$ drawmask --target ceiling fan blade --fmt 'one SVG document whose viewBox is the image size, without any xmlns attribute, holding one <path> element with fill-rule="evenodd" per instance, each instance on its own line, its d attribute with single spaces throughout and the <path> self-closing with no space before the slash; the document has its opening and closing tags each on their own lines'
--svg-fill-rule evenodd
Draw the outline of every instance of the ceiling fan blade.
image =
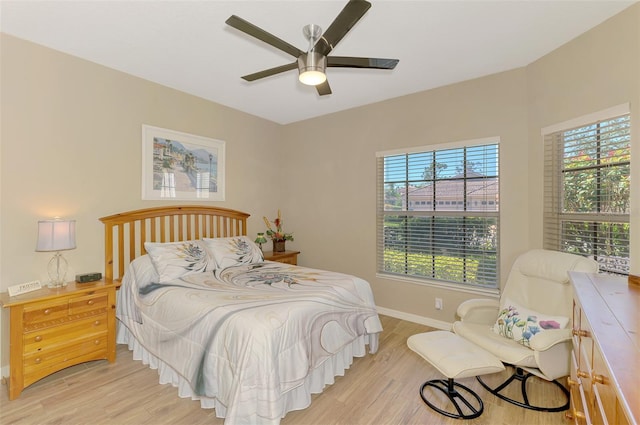
<svg viewBox="0 0 640 425">
<path fill-rule="evenodd" d="M 327 67 L 367 68 L 382 69 L 394 69 L 400 60 L 396 59 L 375 58 L 355 57 L 347 57 L 327 56 Z"/>
<path fill-rule="evenodd" d="M 297 62 L 293 62 L 293 63 L 280 66 L 261 71 L 251 74 L 240 77 L 247 81 L 254 81 L 258 79 L 264 78 L 284 72 L 295 69 L 297 69 Z"/>
<path fill-rule="evenodd" d="M 225 21 L 228 25 L 264 42 L 297 58 L 304 53 L 304 52 L 292 45 L 264 30 L 239 17 L 234 14 Z"/>
<path fill-rule="evenodd" d="M 371 6 L 370 2 L 363 0 L 350 0 L 317 42 L 313 49 L 327 56 L 349 31 L 362 17 L 368 10 Z"/>
<path fill-rule="evenodd" d="M 320 84 L 316 86 L 317 91 L 320 96 L 328 95 L 332 94 L 332 93 L 328 80 L 325 80 L 325 82 Z"/>
</svg>

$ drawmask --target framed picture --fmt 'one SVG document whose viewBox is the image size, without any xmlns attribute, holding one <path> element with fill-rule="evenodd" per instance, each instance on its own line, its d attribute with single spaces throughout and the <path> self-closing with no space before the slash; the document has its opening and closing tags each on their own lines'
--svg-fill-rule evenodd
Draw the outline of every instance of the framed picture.
<svg viewBox="0 0 640 425">
<path fill-rule="evenodd" d="M 142 125 L 142 200 L 221 201 L 225 199 L 225 142 L 213 139 L 151 126 Z"/>
</svg>

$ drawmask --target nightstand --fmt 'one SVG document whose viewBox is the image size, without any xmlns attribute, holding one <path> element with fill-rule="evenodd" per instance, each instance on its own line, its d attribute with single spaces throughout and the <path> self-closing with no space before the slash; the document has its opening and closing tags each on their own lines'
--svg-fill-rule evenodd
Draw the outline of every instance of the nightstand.
<svg viewBox="0 0 640 425">
<path fill-rule="evenodd" d="M 25 387 L 59 370 L 88 361 L 102 359 L 114 362 L 116 354 L 115 331 L 115 292 L 118 285 L 110 280 L 79 284 L 72 282 L 61 288 L 45 288 L 32 292 L 11 297 L 6 293 L 0 294 L 0 305 L 10 309 L 10 365 L 9 400 L 15 400 Z"/>
<path fill-rule="evenodd" d="M 298 251 L 287 251 L 281 252 L 265 251 L 263 253 L 265 261 L 266 260 L 279 262 L 293 265 L 297 265 L 297 257 L 300 252 Z"/>
</svg>

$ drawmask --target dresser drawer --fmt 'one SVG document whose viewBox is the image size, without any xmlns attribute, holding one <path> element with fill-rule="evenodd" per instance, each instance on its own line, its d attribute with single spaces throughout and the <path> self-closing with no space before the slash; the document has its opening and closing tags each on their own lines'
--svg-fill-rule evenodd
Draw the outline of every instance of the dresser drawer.
<svg viewBox="0 0 640 425">
<path fill-rule="evenodd" d="M 25 326 L 36 325 L 39 323 L 49 321 L 54 321 L 58 319 L 65 319 L 68 315 L 68 299 L 61 299 L 56 301 L 48 302 L 34 303 L 24 307 L 23 314 L 23 322 Z"/>
<path fill-rule="evenodd" d="M 59 370 L 66 364 L 74 364 L 72 361 L 77 357 L 87 354 L 99 352 L 104 353 L 106 358 L 107 340 L 107 332 L 105 331 L 100 333 L 83 337 L 70 341 L 51 350 L 44 350 L 41 352 L 35 352 L 24 355 L 23 364 L 25 376 L 38 373 L 39 370 L 45 370 L 54 367 Z"/>
<path fill-rule="evenodd" d="M 31 332 L 27 332 L 23 335 L 24 347 L 23 351 L 26 354 L 48 350 L 55 350 L 59 345 L 63 345 L 78 338 L 85 336 L 107 331 L 107 313 L 83 319 L 71 321 L 63 325 L 36 330 Z"/>
<path fill-rule="evenodd" d="M 609 374 L 605 363 L 600 352 L 596 350 L 593 357 L 593 370 L 592 375 L 595 395 L 597 395 L 596 402 L 596 408 L 601 411 L 601 415 L 605 417 L 610 424 L 617 424 L 622 423 L 616 417 L 616 406 L 617 398 L 615 390 L 612 386 L 612 382 L 608 374 Z"/>
<path fill-rule="evenodd" d="M 573 303 L 573 318 L 572 316 L 573 329 L 580 329 L 581 327 L 581 317 L 582 315 L 580 306 L 574 300 Z"/>
<path fill-rule="evenodd" d="M 57 326 L 69 321 L 89 316 L 103 314 L 107 311 L 108 303 L 108 295 L 105 291 L 91 294 L 59 300 L 55 302 L 48 302 L 34 303 L 24 308 L 23 317 L 23 321 L 24 331 L 27 332 L 52 326 Z"/>
<path fill-rule="evenodd" d="M 581 379 L 577 374 L 578 369 L 577 364 L 578 364 L 576 352 L 571 352 L 571 359 L 570 378 L 569 376 L 568 381 L 570 392 L 570 409 L 565 415 L 568 420 L 577 425 L 583 425 L 590 424 L 589 411 L 587 403 L 587 398 L 584 391 L 584 386 Z"/>
<path fill-rule="evenodd" d="M 28 355 L 23 358 L 23 385 L 27 386 L 57 371 L 73 365 L 88 361 L 108 358 L 108 341 L 109 335 L 106 331 L 101 334 L 94 335 L 89 338 L 86 338 L 75 341 L 69 345 L 60 347 L 58 350 Z"/>
<path fill-rule="evenodd" d="M 566 412 L 565 417 L 574 424 L 579 425 L 588 425 L 592 424 L 589 414 L 589 410 L 586 405 L 587 401 L 586 396 L 583 390 L 584 387 L 580 384 L 576 384 L 570 391 L 570 409 Z"/>
<path fill-rule="evenodd" d="M 106 309 L 108 305 L 108 294 L 105 292 L 99 292 L 101 293 L 91 294 L 79 297 L 70 298 L 69 303 L 69 315 L 78 315 L 102 309 Z"/>
</svg>

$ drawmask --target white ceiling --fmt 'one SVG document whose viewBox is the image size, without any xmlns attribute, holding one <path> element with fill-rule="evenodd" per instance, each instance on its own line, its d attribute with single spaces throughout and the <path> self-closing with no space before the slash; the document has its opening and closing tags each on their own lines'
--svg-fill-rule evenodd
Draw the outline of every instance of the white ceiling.
<svg viewBox="0 0 640 425">
<path fill-rule="evenodd" d="M 298 83 L 296 70 L 249 83 L 241 79 L 243 75 L 291 62 L 295 59 L 224 24 L 233 13 L 305 51 L 308 46 L 301 29 L 305 24 L 314 23 L 326 29 L 347 1 L 151 1 L 145 0 L 113 1 L 73 0 L 23 1 L 1 0 L 0 5 L 0 30 L 4 32 L 58 50 L 282 124 L 293 122 L 527 65 L 631 5 L 635 1 L 515 0 L 490 1 L 476 0 L 420 1 L 372 0 L 372 7 L 331 53 L 337 56 L 362 56 L 400 59 L 394 71 L 329 68 L 327 72 L 333 95 L 318 97 L 315 88 Z"/>
</svg>

